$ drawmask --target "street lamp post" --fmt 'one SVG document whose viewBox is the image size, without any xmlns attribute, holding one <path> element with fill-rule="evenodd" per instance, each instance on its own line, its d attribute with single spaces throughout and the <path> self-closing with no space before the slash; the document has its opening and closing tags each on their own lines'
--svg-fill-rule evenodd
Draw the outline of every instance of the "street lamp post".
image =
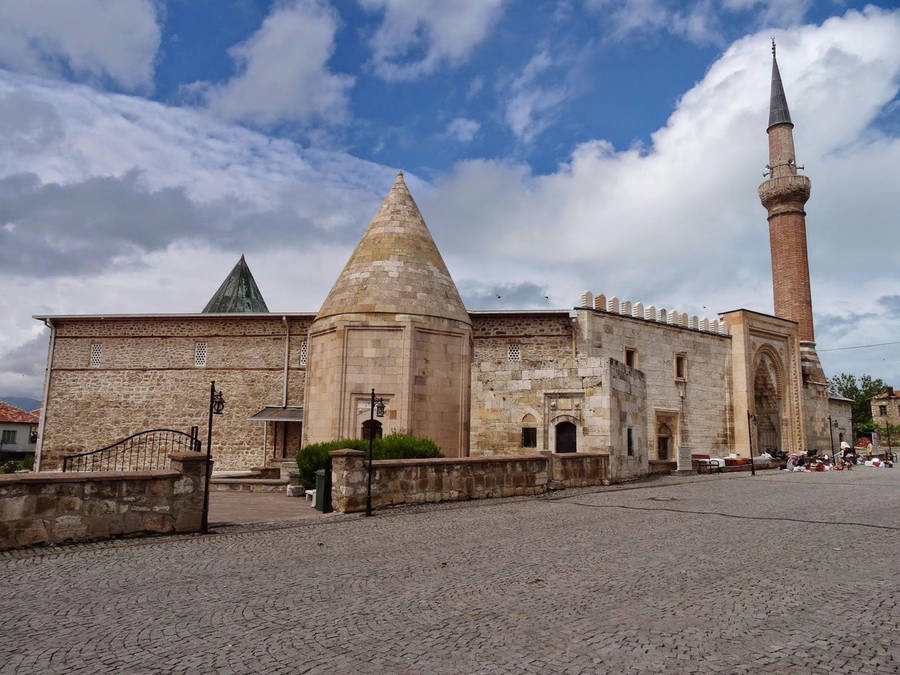
<svg viewBox="0 0 900 675">
<path fill-rule="evenodd" d="M 833 430 L 838 424 L 837 420 L 832 420 L 831 414 L 828 417 L 830 435 L 831 449 L 832 464 L 836 466 L 834 443 Z"/>
<path fill-rule="evenodd" d="M 755 477 L 755 468 L 753 462 L 752 431 L 753 433 L 752 425 L 757 419 L 756 415 L 752 413 L 748 410 L 747 414 L 748 418 L 748 427 L 749 447 L 749 451 L 751 471 L 751 475 Z"/>
<path fill-rule="evenodd" d="M 365 513 L 366 517 L 372 516 L 372 501 L 371 497 L 372 477 L 373 443 L 374 443 L 375 429 L 374 418 L 376 415 L 380 418 L 384 416 L 385 408 L 385 404 L 383 398 L 376 398 L 374 387 L 371 392 L 371 398 L 370 417 L 368 429 L 369 442 L 367 486 L 366 509 Z"/>
<path fill-rule="evenodd" d="M 211 447 L 213 415 L 222 415 L 225 405 L 225 400 L 221 390 L 216 391 L 215 385 L 215 381 L 212 381 L 210 387 L 209 409 L 208 416 L 208 431 L 206 455 L 206 478 L 204 488 L 204 497 L 201 524 L 201 532 L 206 533 L 208 529 L 209 498 L 212 462 L 211 464 Z"/>
</svg>

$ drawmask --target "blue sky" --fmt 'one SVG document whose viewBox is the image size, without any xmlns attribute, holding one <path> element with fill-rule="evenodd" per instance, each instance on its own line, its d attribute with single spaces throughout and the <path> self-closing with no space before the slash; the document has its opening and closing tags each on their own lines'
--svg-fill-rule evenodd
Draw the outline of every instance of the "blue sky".
<svg viewBox="0 0 900 675">
<path fill-rule="evenodd" d="M 767 159 L 765 134 L 770 66 L 769 35 L 776 35 L 800 161 L 813 182 L 813 196 L 807 207 L 811 274 L 817 336 L 827 371 L 872 372 L 900 387 L 900 349 L 842 349 L 895 340 L 900 331 L 900 284 L 897 171 L 900 166 L 900 13 L 895 4 L 800 0 L 547 0 L 283 0 L 275 3 L 246 0 L 0 0 L 0 282 L 6 290 L 0 308 L 10 323 L 0 338 L 0 395 L 38 392 L 47 333 L 31 314 L 197 311 L 244 252 L 271 309 L 314 312 L 401 167 L 467 304 L 470 308 L 573 306 L 584 289 L 707 316 L 740 306 L 772 312 L 767 225 L 755 191 Z"/>
</svg>

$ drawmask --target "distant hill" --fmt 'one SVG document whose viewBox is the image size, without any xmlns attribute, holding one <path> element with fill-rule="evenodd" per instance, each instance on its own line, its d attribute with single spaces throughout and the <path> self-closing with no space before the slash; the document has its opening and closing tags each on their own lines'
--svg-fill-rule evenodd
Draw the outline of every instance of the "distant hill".
<svg viewBox="0 0 900 675">
<path fill-rule="evenodd" d="M 0 395 L 0 400 L 4 401 L 23 410 L 28 411 L 34 410 L 40 407 L 41 403 L 39 400 L 27 397 L 7 396 Z"/>
</svg>

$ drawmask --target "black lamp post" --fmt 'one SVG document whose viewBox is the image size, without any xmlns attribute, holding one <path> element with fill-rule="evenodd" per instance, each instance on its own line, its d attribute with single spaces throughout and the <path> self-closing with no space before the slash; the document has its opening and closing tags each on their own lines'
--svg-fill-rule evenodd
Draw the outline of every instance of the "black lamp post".
<svg viewBox="0 0 900 675">
<path fill-rule="evenodd" d="M 365 515 L 369 518 L 372 514 L 372 502 L 371 498 L 373 445 L 375 433 L 374 416 L 383 417 L 385 412 L 385 404 L 383 398 L 376 398 L 374 387 L 371 392 L 371 400 L 370 419 L 368 429 L 369 443 L 367 487 L 366 510 Z"/>
<path fill-rule="evenodd" d="M 208 532 L 209 492 L 210 492 L 211 468 L 211 446 L 213 415 L 221 415 L 225 407 L 225 400 L 221 390 L 216 391 L 215 386 L 215 381 L 212 381 L 210 387 L 209 409 L 208 420 L 208 432 L 206 458 L 206 478 L 204 488 L 204 497 L 201 524 L 201 531 L 204 533 Z"/>
<path fill-rule="evenodd" d="M 831 414 L 828 417 L 830 435 L 832 464 L 836 464 L 833 432 L 834 428 L 838 426 L 838 420 L 832 420 Z"/>
<path fill-rule="evenodd" d="M 751 475 L 755 477 L 755 468 L 753 462 L 753 458 L 752 435 L 753 431 L 752 424 L 757 421 L 757 416 L 748 410 L 747 414 L 748 418 L 748 429 L 749 447 L 749 451 L 751 471 Z"/>
</svg>

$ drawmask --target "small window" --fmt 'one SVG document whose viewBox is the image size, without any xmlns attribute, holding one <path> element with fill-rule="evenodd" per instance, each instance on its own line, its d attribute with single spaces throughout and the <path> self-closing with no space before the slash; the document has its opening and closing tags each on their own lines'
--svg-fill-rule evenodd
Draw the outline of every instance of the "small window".
<svg viewBox="0 0 900 675">
<path fill-rule="evenodd" d="M 522 447 L 529 448 L 537 448 L 537 429 L 533 427 L 522 427 Z"/>
<path fill-rule="evenodd" d="M 882 416 L 886 416 L 887 414 L 887 405 L 880 405 L 879 408 L 879 415 Z"/>
<path fill-rule="evenodd" d="M 520 361 L 521 354 L 520 349 L 520 345 L 516 344 L 508 344 L 508 362 L 516 362 Z"/>
<path fill-rule="evenodd" d="M 635 368 L 637 367 L 637 353 L 636 349 L 630 348 L 625 348 L 625 364 L 630 367 Z"/>
<path fill-rule="evenodd" d="M 629 427 L 626 429 L 627 435 L 627 456 L 634 456 L 633 437 L 633 429 Z"/>
<path fill-rule="evenodd" d="M 91 344 L 90 351 L 90 366 L 99 366 L 101 363 L 101 344 L 95 343 Z"/>
<path fill-rule="evenodd" d="M 0 438 L 0 441 L 2 441 L 2 444 L 16 444 L 16 437 L 17 433 L 16 430 L 2 430 L 2 438 Z"/>
<path fill-rule="evenodd" d="M 307 367 L 307 360 L 308 350 L 307 341 L 302 341 L 300 347 L 299 365 L 302 367 Z"/>
<path fill-rule="evenodd" d="M 195 358 L 194 365 L 198 367 L 205 367 L 207 363 L 207 342 L 199 342 L 195 344 Z"/>
<path fill-rule="evenodd" d="M 682 355 L 676 355 L 675 360 L 675 379 L 680 380 L 686 380 L 686 356 Z"/>
</svg>

